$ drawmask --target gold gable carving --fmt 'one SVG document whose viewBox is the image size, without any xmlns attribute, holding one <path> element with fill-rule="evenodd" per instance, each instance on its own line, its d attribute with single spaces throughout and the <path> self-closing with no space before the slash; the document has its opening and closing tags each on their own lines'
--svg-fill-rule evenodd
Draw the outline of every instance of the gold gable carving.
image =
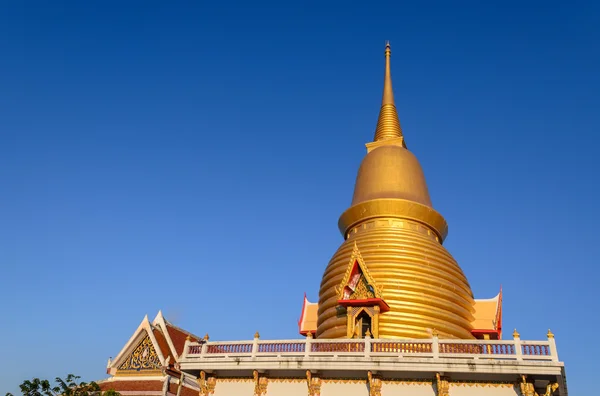
<svg viewBox="0 0 600 396">
<path fill-rule="evenodd" d="M 196 380 L 200 388 L 199 395 L 202 396 L 209 396 L 214 394 L 216 383 L 216 377 L 212 376 L 207 378 L 205 371 L 200 371 L 200 377 Z"/>
<path fill-rule="evenodd" d="M 320 396 L 321 390 L 321 379 L 322 378 L 313 376 L 310 370 L 307 370 L 306 374 L 307 378 L 308 396 Z"/>
<path fill-rule="evenodd" d="M 133 373 L 141 371 L 160 371 L 162 367 L 161 363 L 154 346 L 149 336 L 147 334 L 133 350 L 133 351 L 118 368 L 119 371 Z"/>
<path fill-rule="evenodd" d="M 439 396 L 449 396 L 449 382 L 447 377 L 442 376 L 438 373 L 436 373 L 436 395 Z"/>
<path fill-rule="evenodd" d="M 544 394 L 538 394 L 535 390 L 534 384 L 528 380 L 527 376 L 521 374 L 521 381 L 519 382 L 521 394 L 524 396 L 552 396 L 559 386 L 557 382 L 549 382 L 546 387 L 546 390 Z"/>
<path fill-rule="evenodd" d="M 361 255 L 356 243 L 355 242 L 352 254 L 349 261 L 346 272 L 339 286 L 337 286 L 335 290 L 338 295 L 338 300 L 356 300 L 374 298 L 383 299 L 381 288 L 377 286 L 370 274 Z M 348 295 L 348 289 L 353 291 Z M 358 271 L 354 271 L 356 266 L 358 267 Z M 352 284 L 352 287 L 348 286 Z"/>
<path fill-rule="evenodd" d="M 267 394 L 268 378 L 265 376 L 261 376 L 257 370 L 253 370 L 254 386 L 254 395 L 257 396 L 263 396 Z"/>
<path fill-rule="evenodd" d="M 381 396 L 382 381 L 378 376 L 374 376 L 371 371 L 368 371 L 368 378 L 369 396 Z"/>
</svg>

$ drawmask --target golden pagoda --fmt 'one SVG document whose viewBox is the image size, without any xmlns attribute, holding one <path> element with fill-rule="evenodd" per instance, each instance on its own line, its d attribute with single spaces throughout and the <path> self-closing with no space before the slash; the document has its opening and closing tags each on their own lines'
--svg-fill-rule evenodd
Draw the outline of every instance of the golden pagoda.
<svg viewBox="0 0 600 396">
<path fill-rule="evenodd" d="M 362 338 L 369 332 L 374 338 L 430 338 L 434 329 L 441 337 L 467 339 L 472 338 L 475 304 L 469 283 L 458 264 L 442 244 L 447 234 L 447 224 L 444 218 L 433 208 L 422 169 L 415 155 L 407 149 L 396 109 L 392 87 L 390 58 L 391 50 L 388 42 L 385 49 L 385 70 L 383 98 L 373 142 L 366 144 L 367 153 L 359 168 L 351 206 L 340 217 L 338 225 L 345 240 L 333 256 L 324 273 L 320 287 L 316 336 L 320 338 Z"/>
<path fill-rule="evenodd" d="M 159 314 L 152 323 L 146 318 L 115 359 L 108 359 L 107 372 L 111 377 L 99 382 L 102 390 L 114 389 L 129 396 L 228 396 L 233 395 L 382 396 L 410 395 L 447 396 L 507 396 L 568 395 L 564 363 L 560 361 L 553 333 L 548 331 L 546 340 L 522 340 L 516 329 L 509 340 L 502 340 L 502 290 L 494 298 L 474 300 L 468 282 L 457 263 L 442 245 L 448 229 L 444 218 L 433 209 L 422 170 L 416 158 L 406 147 L 393 98 L 390 68 L 390 44 L 385 49 L 385 74 L 383 100 L 373 143 L 367 143 L 367 154 L 359 169 L 352 204 L 340 217 L 339 227 L 345 239 L 325 270 L 317 303 L 310 303 L 305 295 L 298 326 L 302 339 L 261 339 L 258 331 L 249 339 L 229 341 L 196 336 L 175 326 Z"/>
</svg>

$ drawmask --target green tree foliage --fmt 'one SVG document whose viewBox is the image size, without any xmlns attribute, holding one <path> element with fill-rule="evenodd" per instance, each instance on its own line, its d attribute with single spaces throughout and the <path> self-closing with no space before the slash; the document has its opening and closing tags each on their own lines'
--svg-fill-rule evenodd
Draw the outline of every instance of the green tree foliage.
<svg viewBox="0 0 600 396">
<path fill-rule="evenodd" d="M 53 387 L 48 380 L 40 380 L 38 377 L 31 380 L 25 380 L 20 386 L 22 396 L 121 396 L 119 393 L 113 390 L 102 392 L 98 384 L 94 382 L 87 383 L 85 382 L 77 382 L 81 377 L 70 374 L 64 379 L 57 377 Z M 7 393 L 6 396 L 15 396 L 10 393 Z"/>
</svg>

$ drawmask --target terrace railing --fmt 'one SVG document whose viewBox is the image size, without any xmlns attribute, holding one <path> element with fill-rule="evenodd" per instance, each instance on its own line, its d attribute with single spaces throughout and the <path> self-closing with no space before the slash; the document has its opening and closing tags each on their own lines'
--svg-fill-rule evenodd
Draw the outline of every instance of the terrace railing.
<svg viewBox="0 0 600 396">
<path fill-rule="evenodd" d="M 373 339 L 369 337 L 362 339 L 314 339 L 309 337 L 298 340 L 261 340 L 257 334 L 254 340 L 221 342 L 204 341 L 199 343 L 187 341 L 183 360 L 192 361 L 199 359 L 220 359 L 248 357 L 252 358 L 293 357 L 307 358 L 320 357 L 343 357 L 363 358 L 386 357 L 409 358 L 414 357 L 436 359 L 456 358 L 475 359 L 516 360 L 559 361 L 554 337 L 550 332 L 546 341 L 524 341 L 515 333 L 512 340 L 468 340 L 440 339 L 435 335 L 430 339 Z"/>
</svg>

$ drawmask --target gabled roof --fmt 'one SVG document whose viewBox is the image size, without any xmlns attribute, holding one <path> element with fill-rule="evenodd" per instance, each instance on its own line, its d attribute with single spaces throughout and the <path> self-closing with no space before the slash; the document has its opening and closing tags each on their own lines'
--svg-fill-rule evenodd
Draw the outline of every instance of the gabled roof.
<svg viewBox="0 0 600 396">
<path fill-rule="evenodd" d="M 299 329 L 299 333 L 305 336 L 309 333 L 315 334 L 317 329 L 317 319 L 318 303 L 310 303 L 304 293 L 304 299 L 301 316 L 298 322 Z"/>
<path fill-rule="evenodd" d="M 483 338 L 484 335 L 488 335 L 493 339 L 500 339 L 502 330 L 502 289 L 499 294 L 492 298 L 488 299 L 475 299 L 475 309 L 472 334 L 477 338 Z M 298 323 L 300 334 L 307 335 L 309 332 L 315 334 L 317 329 L 318 307 L 318 303 L 312 303 L 308 301 L 305 295 L 300 319 Z"/>
<path fill-rule="evenodd" d="M 147 392 L 165 392 L 167 384 L 171 387 L 176 385 L 182 387 L 181 396 L 198 394 L 199 388 L 196 382 L 196 377 L 181 372 L 176 364 L 183 353 L 186 341 L 189 337 L 190 341 L 200 341 L 200 338 L 168 322 L 160 311 L 151 323 L 146 315 L 131 337 L 115 358 L 109 361 L 106 372 L 113 376 L 97 382 L 103 391 L 111 389 L 127 393 L 129 395 L 143 395 Z M 132 359 L 143 350 L 151 355 L 154 360 L 146 363 L 143 369 L 135 370 L 130 370 Z M 122 369 L 124 362 L 127 362 L 126 369 Z M 156 369 L 151 369 L 156 363 Z"/>
<path fill-rule="evenodd" d="M 181 374 L 177 376 L 167 375 L 160 377 L 123 377 L 115 376 L 104 380 L 96 381 L 102 391 L 114 390 L 128 396 L 142 396 L 155 395 L 166 396 L 170 395 L 191 396 L 198 396 L 200 390 L 195 377 L 185 373 L 182 378 Z"/>
<path fill-rule="evenodd" d="M 338 287 L 336 287 L 336 291 L 338 294 L 338 300 L 344 300 L 344 291 L 354 274 L 360 273 L 365 279 L 367 283 L 373 287 L 372 293 L 374 298 L 382 299 L 381 289 L 377 285 L 369 272 L 355 241 L 352 254 L 348 263 L 347 269 L 342 281 Z"/>
<path fill-rule="evenodd" d="M 154 327 L 159 327 L 165 336 L 165 339 L 168 344 L 175 361 L 177 362 L 183 351 L 186 339 L 189 337 L 191 341 L 198 342 L 201 338 L 174 325 L 165 319 L 160 310 L 152 323 Z"/>
<path fill-rule="evenodd" d="M 129 381 L 120 380 L 119 377 L 114 377 L 109 379 L 98 381 L 96 381 L 102 390 L 105 391 L 110 389 L 119 392 L 125 391 L 131 394 L 137 393 L 142 394 L 149 391 L 152 392 L 163 391 L 164 381 L 161 379 L 155 379 L 151 380 L 143 379 L 137 379 Z"/>
<path fill-rule="evenodd" d="M 502 288 L 499 293 L 495 297 L 488 299 L 475 299 L 475 309 L 472 334 L 479 338 L 485 334 L 489 335 L 493 339 L 501 339 L 502 321 Z"/>
<path fill-rule="evenodd" d="M 200 337 L 194 335 L 174 325 L 166 320 L 163 316 L 160 310 L 151 324 L 146 315 L 134 333 L 116 357 L 110 361 L 107 367 L 107 373 L 114 375 L 122 364 L 145 337 L 150 339 L 160 361 L 162 368 L 168 369 L 172 369 L 179 359 L 183 351 L 186 340 L 189 336 L 190 341 L 199 341 Z"/>
<path fill-rule="evenodd" d="M 168 348 L 166 351 L 159 345 L 164 344 L 158 342 L 154 328 L 150 323 L 147 315 L 146 315 L 136 330 L 119 353 L 114 359 L 110 360 L 107 366 L 107 374 L 115 374 L 119 366 L 124 362 L 143 339 L 147 337 L 151 340 L 161 365 L 165 366 L 165 357 L 164 352 L 168 352 Z"/>
</svg>

